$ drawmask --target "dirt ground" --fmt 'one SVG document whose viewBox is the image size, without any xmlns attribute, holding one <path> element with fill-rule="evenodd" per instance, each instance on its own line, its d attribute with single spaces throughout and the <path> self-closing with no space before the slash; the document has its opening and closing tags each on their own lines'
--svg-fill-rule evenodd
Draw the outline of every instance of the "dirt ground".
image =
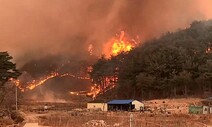
<svg viewBox="0 0 212 127">
<path fill-rule="evenodd" d="M 55 112 L 48 113 L 44 115 L 37 116 L 37 120 L 33 122 L 37 122 L 39 125 L 46 126 L 54 126 L 61 127 L 61 126 L 68 127 L 90 127 L 97 126 L 112 127 L 116 126 L 117 127 L 129 127 L 130 123 L 135 127 L 203 127 L 207 127 L 212 126 L 212 115 L 197 115 L 173 114 L 169 115 L 163 114 L 158 114 L 131 112 L 110 112 L 88 111 L 77 111 L 61 112 L 53 111 Z"/>
<path fill-rule="evenodd" d="M 158 100 L 144 101 L 145 106 L 149 108 L 152 112 L 142 112 L 144 113 L 136 112 L 105 112 L 94 110 L 86 110 L 86 103 L 74 104 L 76 103 L 48 103 L 44 105 L 48 105 L 48 110 L 44 110 L 43 107 L 44 103 L 36 103 L 27 106 L 23 106 L 22 109 L 25 115 L 25 122 L 36 123 L 41 126 L 74 127 L 90 127 L 94 126 L 99 127 L 97 126 L 106 127 L 129 127 L 131 123 L 132 127 L 203 127 L 207 127 L 212 126 L 212 115 L 200 115 L 188 114 L 188 105 L 201 105 L 201 99 L 195 98 L 191 98 L 187 99 L 166 99 Z M 167 112 L 159 112 L 164 108 Z"/>
<path fill-rule="evenodd" d="M 41 126 L 62 127 L 130 127 L 130 123 L 132 127 L 208 127 L 212 126 L 212 115 L 200 115 L 188 114 L 188 105 L 201 105 L 201 99 L 195 98 L 191 98 L 187 99 L 166 99 L 158 100 L 144 101 L 145 106 L 151 111 L 139 112 L 104 112 L 96 110 L 86 110 L 86 103 L 42 103 L 33 103 L 21 106 L 20 111 L 25 119 L 23 126 L 30 125 L 35 125 L 41 127 Z M 44 110 L 44 105 L 48 105 L 48 109 Z M 165 110 L 167 112 L 161 112 L 161 110 Z"/>
</svg>

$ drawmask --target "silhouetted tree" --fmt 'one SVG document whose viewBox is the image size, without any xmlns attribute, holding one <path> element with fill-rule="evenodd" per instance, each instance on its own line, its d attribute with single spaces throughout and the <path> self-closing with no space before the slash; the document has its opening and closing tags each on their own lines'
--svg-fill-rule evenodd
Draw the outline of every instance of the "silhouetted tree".
<svg viewBox="0 0 212 127">
<path fill-rule="evenodd" d="M 0 102 L 1 104 L 4 98 L 5 92 L 4 94 L 5 90 L 5 83 L 11 79 L 11 78 L 15 79 L 22 74 L 16 69 L 16 64 L 12 62 L 11 63 L 12 58 L 13 57 L 9 55 L 8 52 L 0 52 Z"/>
</svg>

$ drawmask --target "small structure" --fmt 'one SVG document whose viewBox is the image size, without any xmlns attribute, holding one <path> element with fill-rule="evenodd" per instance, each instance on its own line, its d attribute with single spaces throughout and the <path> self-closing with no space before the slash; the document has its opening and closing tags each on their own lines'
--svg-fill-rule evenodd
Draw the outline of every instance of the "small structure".
<svg viewBox="0 0 212 127">
<path fill-rule="evenodd" d="M 202 114 L 203 112 L 203 106 L 196 106 L 193 105 L 189 106 L 189 113 L 192 114 Z"/>
<path fill-rule="evenodd" d="M 126 111 L 139 110 L 144 107 L 144 104 L 136 100 L 113 100 L 111 101 L 110 101 L 106 104 L 108 104 L 108 110 L 111 111 L 119 111 L 117 110 Z"/>
<path fill-rule="evenodd" d="M 105 101 L 100 100 L 97 100 L 89 102 L 87 104 L 87 109 L 97 110 L 106 111 L 108 110 L 108 106 L 107 103 L 103 102 Z"/>
<path fill-rule="evenodd" d="M 189 105 L 189 113 L 192 114 L 211 114 L 212 112 L 212 107 L 206 106 L 195 106 L 191 105 L 190 107 Z"/>
</svg>

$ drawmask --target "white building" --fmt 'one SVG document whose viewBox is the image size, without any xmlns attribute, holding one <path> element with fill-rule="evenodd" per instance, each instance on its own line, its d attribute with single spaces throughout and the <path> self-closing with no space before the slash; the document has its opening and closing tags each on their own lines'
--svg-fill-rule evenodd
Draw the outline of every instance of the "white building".
<svg viewBox="0 0 212 127">
<path fill-rule="evenodd" d="M 144 108 L 144 104 L 142 102 L 135 100 L 133 100 L 132 103 L 132 105 L 135 105 L 135 109 L 138 110 L 140 110 L 141 107 Z"/>
<path fill-rule="evenodd" d="M 107 111 L 108 110 L 108 106 L 107 103 L 105 103 L 101 101 L 91 101 L 93 102 L 88 102 L 87 105 L 87 109 L 91 109 L 96 110 L 100 109 L 102 111 Z"/>
</svg>

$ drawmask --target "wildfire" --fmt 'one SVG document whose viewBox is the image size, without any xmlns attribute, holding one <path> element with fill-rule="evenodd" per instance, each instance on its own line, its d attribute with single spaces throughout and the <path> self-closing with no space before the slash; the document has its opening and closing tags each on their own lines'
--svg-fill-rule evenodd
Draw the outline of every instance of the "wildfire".
<svg viewBox="0 0 212 127">
<path fill-rule="evenodd" d="M 111 55 L 115 56 L 122 52 L 127 52 L 131 50 L 136 46 L 136 42 L 134 40 L 130 40 L 125 36 L 125 32 L 123 31 L 121 31 L 119 36 L 110 40 L 108 43 L 106 43 L 104 51 L 104 53 L 108 58 Z"/>
<path fill-rule="evenodd" d="M 17 86 L 23 93 L 25 89 L 20 85 L 20 80 L 12 79 L 10 79 L 15 85 L 16 86 Z"/>
<path fill-rule="evenodd" d="M 66 77 L 67 76 L 79 79 L 84 80 L 89 80 L 91 78 L 87 77 L 82 77 L 74 75 L 69 73 L 66 73 L 58 76 L 62 77 Z"/>
<path fill-rule="evenodd" d="M 95 84 L 91 87 L 90 93 L 89 91 L 87 94 L 88 96 L 92 96 L 93 99 L 96 98 L 97 95 L 100 94 L 101 90 L 101 87 L 99 85 Z"/>
<path fill-rule="evenodd" d="M 88 80 L 91 78 L 87 77 L 82 77 L 78 76 L 68 73 L 60 74 L 56 72 L 55 72 L 45 77 L 40 79 L 41 80 L 32 80 L 32 81 L 25 84 L 21 84 L 21 81 L 20 80 L 12 79 L 10 80 L 23 92 L 27 90 L 32 90 L 38 86 L 42 85 L 47 81 L 50 79 L 51 79 L 55 77 L 65 77 L 67 76 L 75 78 L 82 80 Z M 93 99 L 102 92 L 104 88 L 103 89 L 98 85 L 94 84 L 89 91 L 80 91 L 74 92 L 70 91 L 70 94 L 73 95 L 84 95 L 91 96 Z"/>
<path fill-rule="evenodd" d="M 32 80 L 31 82 L 27 82 L 24 86 L 24 84 L 21 84 L 20 80 L 13 79 L 9 79 L 23 92 L 27 90 L 32 90 L 38 86 L 42 85 L 47 81 L 50 79 L 51 79 L 58 76 L 59 77 L 65 77 L 67 76 L 75 78 L 82 80 L 87 80 L 91 78 L 87 77 L 81 77 L 71 74 L 67 73 L 63 74 L 60 74 L 56 72 L 52 73 L 49 75 L 45 77 L 40 79 L 41 80 Z"/>
<path fill-rule="evenodd" d="M 73 95 L 78 95 L 76 96 L 81 95 L 91 96 L 94 100 L 98 95 L 104 94 L 103 93 L 114 88 L 115 86 L 115 82 L 117 81 L 117 77 L 112 76 L 110 77 L 106 77 L 105 80 L 105 85 L 103 86 L 95 84 L 92 86 L 91 87 L 89 91 L 79 91 L 75 92 L 77 91 L 74 92 L 70 91 L 70 94 Z"/>
<path fill-rule="evenodd" d="M 106 44 L 104 52 L 107 57 L 111 55 L 115 56 L 122 52 L 127 52 L 131 50 L 136 46 L 136 42 L 134 40 L 130 40 L 125 36 L 125 32 L 123 31 L 121 31 L 119 35 L 112 39 Z M 47 76 L 38 80 L 32 80 L 32 81 L 25 84 L 26 85 L 21 84 L 20 80 L 11 79 L 12 82 L 22 91 L 28 90 L 32 90 L 38 86 L 42 85 L 47 81 L 55 77 L 65 77 L 67 76 L 75 78 L 82 80 L 88 80 L 91 78 L 87 77 L 82 77 L 78 76 L 68 73 L 60 74 L 56 72 L 54 72 Z M 92 96 L 92 98 L 96 98 L 96 96 L 101 94 L 115 87 L 115 82 L 117 81 L 117 77 L 105 77 L 105 81 L 104 85 L 95 84 L 91 87 L 89 91 L 82 91 L 74 92 L 70 92 L 71 95 L 83 95 Z M 91 44 L 89 44 L 88 51 L 90 55 L 93 55 L 93 45 Z M 87 70 L 87 72 L 91 72 L 92 71 L 92 67 L 88 67 Z"/>
<path fill-rule="evenodd" d="M 36 82 L 36 80 L 34 80 L 28 85 L 27 85 L 26 89 L 32 90 L 33 89 L 38 86 L 43 85 L 46 81 L 59 75 L 58 73 L 52 73 L 52 74 L 43 79 L 41 79 L 41 80 Z"/>
<path fill-rule="evenodd" d="M 101 92 L 101 87 L 95 84 L 94 85 L 90 87 L 92 88 L 88 91 L 74 91 L 76 92 L 70 91 L 71 96 L 72 95 L 78 95 L 76 96 L 80 95 L 91 96 L 93 99 L 97 97 L 96 96 L 100 94 Z"/>
<path fill-rule="evenodd" d="M 26 83 L 26 85 L 21 84 L 20 81 L 21 80 L 15 79 L 9 79 L 23 92 L 26 90 L 31 90 L 38 86 L 43 85 L 46 81 L 59 75 L 58 73 L 51 73 L 50 75 L 46 76 L 46 77 L 41 79 L 37 81 L 36 80 L 32 80 L 31 82 Z M 27 87 L 24 87 L 25 86 Z"/>
</svg>

